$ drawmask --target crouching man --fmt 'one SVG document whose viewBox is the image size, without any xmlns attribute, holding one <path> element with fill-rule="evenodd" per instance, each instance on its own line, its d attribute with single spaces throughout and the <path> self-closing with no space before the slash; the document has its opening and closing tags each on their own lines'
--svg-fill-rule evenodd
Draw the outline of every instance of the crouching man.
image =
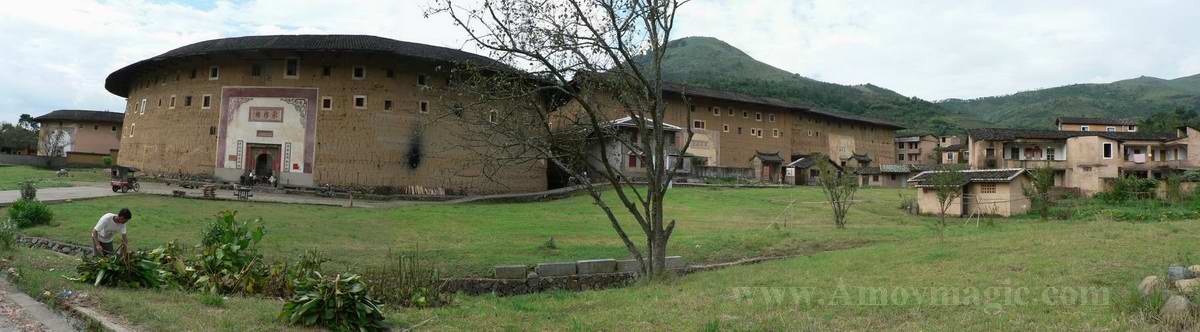
<svg viewBox="0 0 1200 332">
<path fill-rule="evenodd" d="M 122 238 L 121 248 L 124 254 L 128 247 L 126 231 L 126 224 L 132 217 L 129 209 L 123 208 L 117 214 L 109 213 L 104 214 L 92 230 L 92 236 L 95 253 L 98 256 L 106 256 L 114 254 L 113 241 L 117 233 L 120 233 Z"/>
</svg>

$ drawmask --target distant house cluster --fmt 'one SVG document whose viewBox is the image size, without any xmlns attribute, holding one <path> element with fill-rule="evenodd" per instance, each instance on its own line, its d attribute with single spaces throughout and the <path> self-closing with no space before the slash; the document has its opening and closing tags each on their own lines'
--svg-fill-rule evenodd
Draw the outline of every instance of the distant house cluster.
<svg viewBox="0 0 1200 332">
<path fill-rule="evenodd" d="M 967 131 L 967 139 L 957 159 L 969 169 L 960 171 L 969 181 L 961 185 L 962 195 L 951 207 L 950 215 L 985 214 L 1011 215 L 1021 213 L 1029 208 L 1029 201 L 1022 189 L 1028 182 L 1028 171 L 1032 169 L 1049 169 L 1053 174 L 1053 186 L 1071 189 L 1088 196 L 1107 190 L 1114 180 L 1121 177 L 1162 178 L 1188 170 L 1200 169 L 1200 131 L 1191 127 L 1178 127 L 1174 132 L 1160 133 L 1139 131 L 1135 121 L 1106 119 L 1063 117 L 1056 120 L 1056 129 L 979 128 Z M 918 201 L 922 212 L 927 213 L 937 204 L 930 180 L 937 171 L 919 173 L 907 182 L 919 188 Z M 948 161 L 949 153 L 940 160 Z"/>
</svg>

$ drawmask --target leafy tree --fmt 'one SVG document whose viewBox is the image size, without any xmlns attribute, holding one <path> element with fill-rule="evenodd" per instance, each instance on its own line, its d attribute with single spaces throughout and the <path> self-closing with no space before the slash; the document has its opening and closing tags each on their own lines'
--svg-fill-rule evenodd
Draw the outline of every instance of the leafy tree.
<svg viewBox="0 0 1200 332">
<path fill-rule="evenodd" d="M 33 117 L 28 114 L 21 114 L 18 121 L 18 125 L 28 130 L 33 131 L 37 131 L 40 127 L 39 123 L 34 120 Z"/>
<path fill-rule="evenodd" d="M 5 152 L 10 153 L 21 150 L 34 150 L 37 146 L 37 131 L 9 123 L 0 123 L 0 152 Z"/>
<path fill-rule="evenodd" d="M 1027 171 L 1030 177 L 1030 183 L 1022 188 L 1023 192 L 1030 200 L 1032 208 L 1037 211 L 1042 220 L 1049 219 L 1050 211 L 1054 204 L 1050 192 L 1054 184 L 1054 170 L 1048 166 Z"/>
<path fill-rule="evenodd" d="M 846 222 L 846 215 L 855 202 L 854 197 L 859 186 L 858 179 L 855 172 L 848 170 L 836 170 L 827 162 L 828 158 L 824 155 L 818 154 L 812 158 L 818 159 L 818 169 L 820 173 L 818 183 L 822 189 L 834 213 L 834 221 L 837 228 L 844 229 Z"/>
<path fill-rule="evenodd" d="M 938 222 L 939 234 L 944 237 L 944 232 L 947 225 L 946 218 L 946 214 L 952 205 L 963 196 L 963 185 L 968 182 L 963 172 L 955 170 L 941 170 L 932 172 L 927 181 L 929 190 L 935 190 L 936 198 L 939 204 L 939 217 Z"/>
</svg>

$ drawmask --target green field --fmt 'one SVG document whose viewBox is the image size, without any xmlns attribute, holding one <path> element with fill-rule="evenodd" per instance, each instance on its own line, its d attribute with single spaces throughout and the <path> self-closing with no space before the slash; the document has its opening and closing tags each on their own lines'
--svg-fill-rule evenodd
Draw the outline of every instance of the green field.
<svg viewBox="0 0 1200 332">
<path fill-rule="evenodd" d="M 817 188 L 719 190 L 688 188 L 674 190 L 668 215 L 681 223 L 670 250 L 695 262 L 727 261 L 747 256 L 805 254 L 799 257 L 684 276 L 676 279 L 602 291 L 549 293 L 511 297 L 459 296 L 452 306 L 435 309 L 386 308 L 389 323 L 398 328 L 426 321 L 422 327 L 434 330 L 681 330 L 685 331 L 850 329 L 855 330 L 1141 330 L 1155 328 L 1154 322 L 1124 306 L 1134 285 L 1146 274 L 1160 274 L 1170 263 L 1195 263 L 1200 241 L 1200 224 L 1193 220 L 1121 223 L 1097 211 L 1069 221 L 1042 221 L 1029 217 L 985 220 L 969 223 L 954 219 L 943 240 L 930 226 L 932 218 L 904 215 L 898 208 L 901 194 L 912 195 L 908 190 L 868 189 L 861 192 L 862 203 L 850 214 L 848 230 L 834 230 L 828 207 L 819 203 L 821 195 Z M 331 270 L 380 263 L 387 252 L 417 245 L 462 274 L 486 274 L 490 265 L 624 256 L 621 246 L 586 196 L 542 203 L 421 205 L 392 209 L 356 209 L 275 204 L 206 201 L 135 195 L 53 205 L 58 225 L 27 229 L 29 234 L 86 243 L 88 229 L 101 212 L 127 206 L 136 211 L 130 238 L 140 247 L 151 247 L 173 239 L 194 242 L 207 218 L 221 208 L 238 209 L 242 217 L 262 217 L 269 231 L 263 242 L 268 257 L 281 258 L 309 248 L 323 250 L 336 260 Z M 21 249 L 13 262 L 25 277 L 18 284 L 31 294 L 68 289 L 88 292 L 104 312 L 115 313 L 143 330 L 280 330 L 283 326 L 274 318 L 283 302 L 273 299 L 232 297 L 222 306 L 204 305 L 197 293 L 97 288 L 65 280 L 79 260 L 40 250 Z M 540 248 L 553 235 L 559 249 Z"/>
<path fill-rule="evenodd" d="M 0 167 L 0 190 L 14 190 L 19 189 L 18 184 L 24 181 L 31 180 L 36 181 L 36 186 L 40 188 L 63 187 L 69 187 L 79 182 L 108 182 L 111 176 L 103 169 L 69 169 L 69 176 L 65 177 L 58 177 L 56 171 L 28 166 L 20 166 L 4 165 Z"/>
<path fill-rule="evenodd" d="M 390 253 L 418 248 L 427 256 L 437 258 L 451 274 L 490 276 L 492 266 L 581 259 L 624 258 L 627 254 L 607 221 L 586 195 L 551 202 L 511 204 L 418 205 L 393 209 L 354 209 L 320 206 L 197 200 L 145 195 L 97 199 L 53 206 L 56 225 L 27 229 L 26 234 L 90 244 L 90 230 L 101 214 L 128 206 L 135 216 L 129 227 L 130 238 L 137 247 L 152 248 L 172 240 L 195 245 L 202 227 L 221 209 L 235 209 L 244 220 L 261 218 L 268 232 L 263 245 L 268 257 L 287 258 L 312 249 L 328 254 L 336 266 L 380 264 Z M 859 198 L 868 201 L 850 215 L 850 231 L 833 230 L 828 208 L 821 202 L 822 194 L 817 188 L 744 190 L 681 188 L 672 192 L 667 216 L 680 224 L 671 242 L 671 251 L 695 263 L 730 261 L 752 256 L 800 254 L 919 237 L 927 232 L 919 218 L 904 216 L 898 208 L 898 190 L 864 189 Z M 782 231 L 773 230 L 771 223 L 782 223 L 789 219 Z M 544 247 L 551 237 L 558 249 Z M 802 203 L 786 210 L 792 200 Z"/>
</svg>

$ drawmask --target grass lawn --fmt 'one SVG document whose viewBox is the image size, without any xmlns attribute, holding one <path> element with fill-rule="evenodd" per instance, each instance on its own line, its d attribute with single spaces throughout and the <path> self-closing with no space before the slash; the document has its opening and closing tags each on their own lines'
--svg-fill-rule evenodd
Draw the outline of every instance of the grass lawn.
<svg viewBox="0 0 1200 332">
<path fill-rule="evenodd" d="M 789 229 L 787 237 L 803 237 L 809 232 L 844 238 L 879 238 L 883 234 L 915 234 L 901 241 L 877 241 L 860 247 L 818 253 L 808 256 L 684 276 L 670 281 L 637 285 L 627 288 L 575 293 L 561 292 L 509 297 L 459 297 L 453 306 L 426 310 L 387 308 L 389 322 L 399 328 L 432 318 L 423 328 L 438 330 L 804 330 L 816 329 L 885 330 L 1151 330 L 1151 323 L 1119 306 L 1142 276 L 1161 273 L 1169 263 L 1187 263 L 1200 246 L 1200 224 L 1196 220 L 1143 223 L 1089 220 L 1075 221 L 999 221 L 994 227 L 954 224 L 942 239 L 910 218 L 895 214 L 894 218 L 868 222 L 867 211 L 860 211 L 847 230 L 833 231 L 831 225 L 801 224 Z M 258 298 L 232 298 L 222 306 L 206 306 L 195 293 L 94 288 L 60 278 L 77 260 L 44 251 L 23 249 L 16 253 L 15 265 L 25 276 L 20 285 L 33 294 L 64 289 L 83 290 L 96 299 L 101 310 L 118 313 L 144 330 L 279 330 L 282 326 L 273 319 L 282 302 Z M 753 232 L 776 233 L 780 231 L 756 227 Z M 819 215 L 825 208 L 808 210 Z"/>
<path fill-rule="evenodd" d="M 351 209 L 335 207 L 200 200 L 144 195 L 131 195 L 52 205 L 56 225 L 26 229 L 26 234 L 66 240 L 82 244 L 90 244 L 90 229 L 102 213 L 129 207 L 135 216 L 129 227 L 130 240 L 138 247 L 151 248 L 176 239 L 185 244 L 197 244 L 202 227 L 221 209 L 235 209 L 243 219 L 262 218 L 268 232 L 262 244 L 269 258 L 288 258 L 309 250 L 319 250 L 333 259 L 333 266 L 381 264 L 390 253 L 419 247 L 425 256 L 441 260 L 452 275 L 490 276 L 493 265 L 626 257 L 626 252 L 606 219 L 586 195 L 551 202 L 499 204 L 420 205 L 391 209 Z M 669 252 L 683 256 L 690 262 L 729 261 L 751 256 L 801 254 L 916 238 L 927 234 L 927 218 L 906 216 L 899 211 L 899 189 L 865 189 L 858 196 L 865 201 L 849 215 L 849 231 L 834 230 L 829 210 L 818 188 L 764 189 L 730 189 L 678 188 L 672 192 L 667 217 L 679 221 Z M 771 225 L 788 219 L 787 225 L 776 231 Z M 556 250 L 544 246 L 553 237 Z M 637 232 L 631 220 L 627 232 Z M 787 210 L 793 200 L 800 202 Z"/>
<path fill-rule="evenodd" d="M 103 169 L 69 169 L 70 176 L 66 177 L 57 177 L 57 171 L 53 170 L 24 166 L 11 165 L 9 166 L 0 166 L 0 190 L 17 190 L 20 182 L 28 180 L 37 180 L 36 186 L 40 188 L 61 187 L 68 187 L 72 186 L 74 182 L 108 182 L 111 176 Z"/>
</svg>

